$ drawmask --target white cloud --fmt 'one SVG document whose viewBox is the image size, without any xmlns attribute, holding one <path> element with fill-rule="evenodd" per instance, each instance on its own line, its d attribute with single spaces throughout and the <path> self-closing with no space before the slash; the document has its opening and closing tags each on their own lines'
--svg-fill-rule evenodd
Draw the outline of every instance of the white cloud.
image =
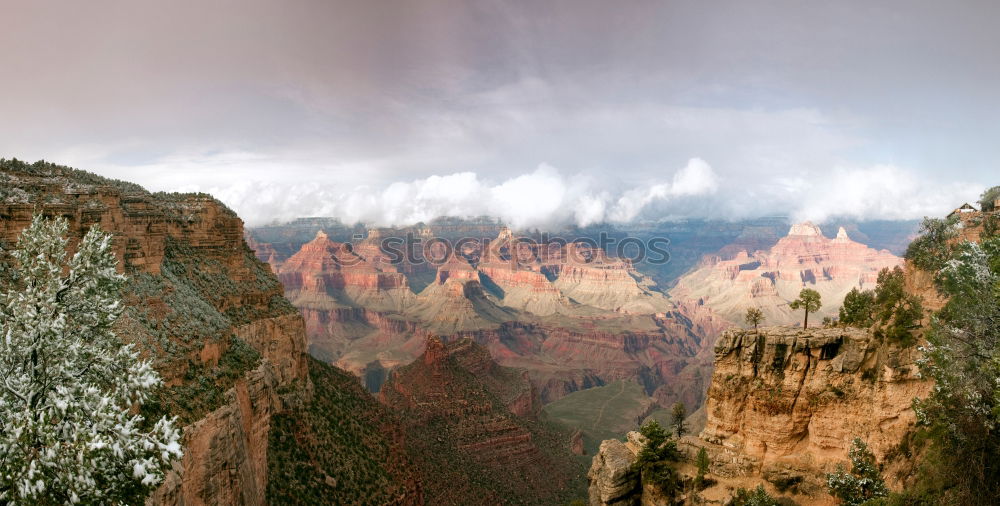
<svg viewBox="0 0 1000 506">
<path fill-rule="evenodd" d="M 565 175 L 553 167 L 543 164 L 532 172 L 496 182 L 485 180 L 471 171 L 440 176 L 436 175 L 407 182 L 395 182 L 383 188 L 368 186 L 345 187 L 341 185 L 311 183 L 281 183 L 270 181 L 245 181 L 222 185 L 188 185 L 182 190 L 210 192 L 232 207 L 251 225 L 288 220 L 304 216 L 336 216 L 349 223 L 358 222 L 381 225 L 407 225 L 441 216 L 496 216 L 515 227 L 541 227 L 574 224 L 582 226 L 608 221 L 629 221 L 637 218 L 656 204 L 668 203 L 671 199 L 711 195 L 717 188 L 717 178 L 709 165 L 700 159 L 692 159 L 687 165 L 674 173 L 671 182 L 655 184 L 649 187 L 627 189 L 615 199 L 606 182 L 583 175 Z"/>
<path fill-rule="evenodd" d="M 365 184 L 367 166 L 361 163 L 336 166 L 324 171 L 311 166 L 287 167 L 274 158 L 241 152 L 194 156 L 172 156 L 143 167 L 140 173 L 129 167 L 113 166 L 100 172 L 113 177 L 136 180 L 153 190 L 209 192 L 232 207 L 250 226 L 308 216 L 333 216 L 349 223 L 360 222 L 381 225 L 407 225 L 441 216 L 495 216 L 515 227 L 585 226 L 603 222 L 628 222 L 639 219 L 667 219 L 693 217 L 735 219 L 768 215 L 786 215 L 793 219 L 820 221 L 836 217 L 859 219 L 906 219 L 941 215 L 965 201 L 973 201 L 984 188 L 981 184 L 927 178 L 912 170 L 890 164 L 859 167 L 844 166 L 765 178 L 754 172 L 734 171 L 721 172 L 701 158 L 691 158 L 682 168 L 654 171 L 660 176 L 640 185 L 622 185 L 614 171 L 569 173 L 543 163 L 531 172 L 504 178 L 492 178 L 471 170 L 383 184 Z"/>
<path fill-rule="evenodd" d="M 864 168 L 837 168 L 822 176 L 798 180 L 795 184 L 800 197 L 798 205 L 792 213 L 793 219 L 820 221 L 833 217 L 893 219 L 910 219 L 925 216 L 939 216 L 960 205 L 963 201 L 972 200 L 983 191 L 983 185 L 954 181 L 943 183 L 918 177 L 913 173 L 892 165 L 877 165 Z"/>
</svg>

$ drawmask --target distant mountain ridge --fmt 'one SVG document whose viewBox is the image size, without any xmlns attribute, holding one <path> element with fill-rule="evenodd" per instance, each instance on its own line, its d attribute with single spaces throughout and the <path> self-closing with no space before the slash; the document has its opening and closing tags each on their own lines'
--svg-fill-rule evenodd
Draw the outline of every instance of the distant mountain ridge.
<svg viewBox="0 0 1000 506">
<path fill-rule="evenodd" d="M 787 306 L 804 287 L 814 289 L 822 295 L 823 303 L 815 321 L 825 316 L 836 316 L 844 297 L 852 288 L 867 289 L 874 287 L 879 270 L 902 265 L 902 259 L 885 250 L 876 250 L 851 239 L 844 228 L 840 227 L 835 238 L 826 238 L 818 227 L 809 222 L 791 225 L 787 235 L 765 250 L 734 248 L 720 254 L 706 257 L 700 266 L 682 277 L 669 293 L 674 300 L 690 301 L 706 307 L 736 324 L 741 324 L 743 315 L 748 307 L 760 307 L 770 325 L 796 324 L 800 315 Z"/>
</svg>

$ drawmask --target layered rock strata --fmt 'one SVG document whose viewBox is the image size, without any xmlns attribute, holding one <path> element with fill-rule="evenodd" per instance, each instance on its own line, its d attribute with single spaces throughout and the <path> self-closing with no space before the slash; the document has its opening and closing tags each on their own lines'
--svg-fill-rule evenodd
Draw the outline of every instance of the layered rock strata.
<svg viewBox="0 0 1000 506">
<path fill-rule="evenodd" d="M 902 259 L 885 250 L 875 250 L 850 239 L 842 226 L 833 240 L 823 236 L 819 228 L 808 222 L 791 226 L 788 234 L 767 250 L 751 251 L 747 249 L 729 250 L 706 258 L 699 267 L 682 277 L 670 292 L 671 299 L 705 306 L 733 323 L 742 324 L 742 317 L 748 306 L 762 309 L 768 323 L 778 325 L 798 324 L 801 315 L 788 306 L 804 287 L 820 292 L 824 304 L 816 315 L 816 321 L 826 316 L 836 316 L 843 298 L 852 288 L 869 289 L 874 287 L 880 270 L 902 265 Z"/>
</svg>

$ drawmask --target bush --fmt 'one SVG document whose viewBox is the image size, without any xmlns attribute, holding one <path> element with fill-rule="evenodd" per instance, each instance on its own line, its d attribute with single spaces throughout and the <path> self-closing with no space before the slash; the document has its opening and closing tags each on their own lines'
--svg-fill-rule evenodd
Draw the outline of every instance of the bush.
<svg viewBox="0 0 1000 506">
<path fill-rule="evenodd" d="M 781 503 L 767 493 L 762 485 L 758 485 L 758 487 L 752 490 L 748 490 L 743 488 L 739 488 L 733 498 L 728 504 L 728 506 L 780 506 Z"/>
<path fill-rule="evenodd" d="M 879 473 L 874 456 L 863 441 L 859 438 L 855 438 L 849 451 L 849 456 L 852 466 L 850 473 L 846 472 L 841 464 L 837 466 L 837 472 L 826 475 L 829 492 L 847 505 L 854 506 L 862 504 L 869 500 L 888 495 L 888 490 Z"/>
</svg>

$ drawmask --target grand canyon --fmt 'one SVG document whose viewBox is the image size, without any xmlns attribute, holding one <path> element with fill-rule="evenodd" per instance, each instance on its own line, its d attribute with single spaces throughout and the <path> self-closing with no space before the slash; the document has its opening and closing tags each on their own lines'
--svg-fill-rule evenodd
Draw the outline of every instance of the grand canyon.
<svg viewBox="0 0 1000 506">
<path fill-rule="evenodd" d="M 638 2 L 567 0 L 528 2 L 459 0 L 279 2 L 22 2 L 0 0 L 0 119 L 0 506 L 83 504 L 170 506 L 354 505 L 361 506 L 585 506 L 1000 505 L 1000 195 L 996 120 L 1000 5 L 987 2 L 764 2 L 749 0 Z"/>
</svg>

